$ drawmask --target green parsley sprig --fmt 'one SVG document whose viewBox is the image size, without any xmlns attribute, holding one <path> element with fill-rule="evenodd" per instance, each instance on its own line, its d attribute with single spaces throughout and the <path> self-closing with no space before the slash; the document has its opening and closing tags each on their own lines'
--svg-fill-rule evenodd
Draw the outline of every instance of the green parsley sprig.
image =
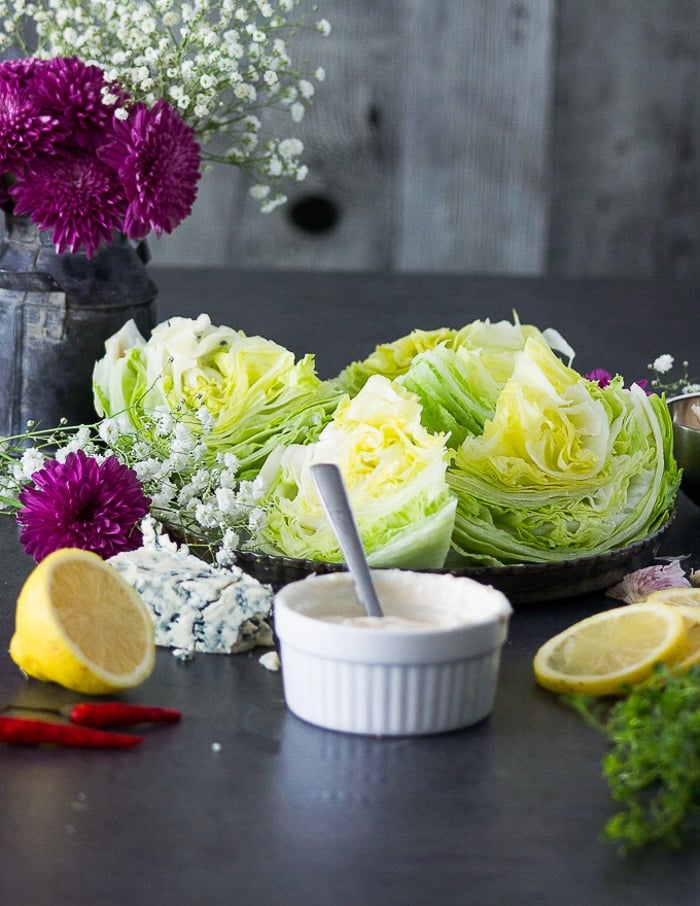
<svg viewBox="0 0 700 906">
<path fill-rule="evenodd" d="M 685 842 L 700 807 L 700 666 L 695 665 L 684 672 L 663 667 L 657 668 L 649 680 L 632 688 L 627 696 L 614 702 L 578 696 L 564 699 L 590 724 L 605 734 L 612 746 L 601 764 L 613 798 L 622 808 L 606 822 L 602 836 L 619 844 L 621 853 L 627 854 L 655 842 L 664 842 L 672 848 L 678 848 Z"/>
</svg>

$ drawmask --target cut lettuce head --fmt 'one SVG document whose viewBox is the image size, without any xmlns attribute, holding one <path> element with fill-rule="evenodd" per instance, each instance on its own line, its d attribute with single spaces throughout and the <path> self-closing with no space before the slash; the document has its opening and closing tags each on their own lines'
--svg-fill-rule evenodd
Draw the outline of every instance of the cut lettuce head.
<svg viewBox="0 0 700 906">
<path fill-rule="evenodd" d="M 625 390 L 620 377 L 603 389 L 563 364 L 543 341 L 532 337 L 516 357 L 512 375 L 499 394 L 493 417 L 486 421 L 482 435 L 465 437 L 448 472 L 448 480 L 458 502 L 453 541 L 453 559 L 465 565 L 501 565 L 513 563 L 554 561 L 617 549 L 649 535 L 668 518 L 679 484 L 679 472 L 672 455 L 672 430 L 667 408 L 661 398 L 647 395 L 637 384 Z"/>
<path fill-rule="evenodd" d="M 370 562 L 375 565 L 433 569 L 443 566 L 490 566 L 558 561 L 614 550 L 650 535 L 669 518 L 681 478 L 672 453 L 672 428 L 666 402 L 635 385 L 626 390 L 620 377 L 603 388 L 570 368 L 573 351 L 557 333 L 518 323 L 475 321 L 459 330 L 417 331 L 377 349 L 367 360 L 348 366 L 335 382 L 321 382 L 316 375 L 312 355 L 300 358 L 272 341 L 213 324 L 205 314 L 195 320 L 175 318 L 157 326 L 147 342 L 131 322 L 107 342 L 105 355 L 94 368 L 94 401 L 100 415 L 115 417 L 168 454 L 170 438 L 160 438 L 151 416 L 172 413 L 203 439 L 212 461 L 220 452 L 233 453 L 240 463 L 238 478 L 259 476 L 267 518 L 260 547 L 268 553 L 340 563 L 342 556 L 319 499 L 308 467 L 315 462 L 335 462 L 341 469 Z M 553 350 L 570 357 L 566 365 Z"/>
<path fill-rule="evenodd" d="M 342 396 L 336 385 L 321 381 L 316 375 L 314 357 L 308 354 L 296 362 L 293 353 L 275 342 L 226 327 L 212 325 L 208 316 L 202 314 L 198 319 L 174 318 L 157 325 L 146 342 L 131 323 L 106 343 L 106 355 L 96 364 L 93 376 L 94 399 L 98 415 L 128 417 L 134 429 L 142 430 L 147 415 L 164 411 L 174 413 L 204 439 L 211 457 L 222 451 L 234 453 L 241 465 L 241 477 L 249 477 L 257 472 L 272 449 L 279 445 L 315 439 Z"/>
<path fill-rule="evenodd" d="M 450 545 L 456 502 L 446 483 L 448 455 L 443 436 L 429 433 L 420 422 L 421 406 L 415 396 L 382 376 L 372 376 L 355 398 L 345 397 L 315 443 L 275 450 L 259 475 L 266 489 L 260 502 L 267 512 L 263 537 L 269 552 L 297 558 L 341 562 L 343 557 L 324 511 L 310 471 L 312 463 L 334 462 L 342 473 L 369 563 L 380 567 L 441 568 Z"/>
</svg>

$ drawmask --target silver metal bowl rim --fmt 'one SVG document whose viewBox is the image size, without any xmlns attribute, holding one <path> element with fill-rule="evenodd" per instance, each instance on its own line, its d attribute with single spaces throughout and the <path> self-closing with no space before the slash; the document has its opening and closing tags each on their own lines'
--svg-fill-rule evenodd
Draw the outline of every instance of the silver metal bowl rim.
<svg viewBox="0 0 700 906">
<path fill-rule="evenodd" d="M 700 398 L 700 391 L 694 391 L 694 392 L 678 394 L 666 400 L 666 404 L 670 407 L 672 403 L 675 403 L 683 400 L 696 398 Z"/>
<path fill-rule="evenodd" d="M 700 391 L 691 393 L 679 394 L 665 401 L 671 418 L 673 430 L 677 435 L 680 431 L 681 436 L 697 435 L 700 434 L 700 425 L 692 425 L 688 424 L 683 420 L 676 420 L 676 413 L 678 409 L 683 414 L 683 410 L 679 404 L 689 401 L 700 400 Z"/>
</svg>

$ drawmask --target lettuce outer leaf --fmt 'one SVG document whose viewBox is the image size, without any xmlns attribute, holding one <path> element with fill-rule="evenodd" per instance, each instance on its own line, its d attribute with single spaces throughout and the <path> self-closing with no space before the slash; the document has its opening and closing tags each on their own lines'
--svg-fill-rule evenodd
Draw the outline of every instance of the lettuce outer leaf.
<svg viewBox="0 0 700 906">
<path fill-rule="evenodd" d="M 352 395 L 356 394 L 372 374 L 381 374 L 393 380 L 406 373 L 411 367 L 417 356 L 441 346 L 454 350 L 462 348 L 479 352 L 493 380 L 502 386 L 509 377 L 512 370 L 514 355 L 521 350 L 529 337 L 541 337 L 555 348 L 573 358 L 573 350 L 556 331 L 548 329 L 543 332 L 533 325 L 523 325 L 516 318 L 513 323 L 503 320 L 493 323 L 489 319 L 472 321 L 459 329 L 441 328 L 434 330 L 416 330 L 391 342 L 378 345 L 366 359 L 348 364 L 338 377 L 341 386 Z"/>
<path fill-rule="evenodd" d="M 420 423 L 421 406 L 415 396 L 382 376 L 372 376 L 355 398 L 345 397 L 315 443 L 278 448 L 268 459 L 259 476 L 265 489 L 260 502 L 267 512 L 262 535 L 267 552 L 305 559 L 341 562 L 343 558 L 317 492 L 309 467 L 316 462 L 334 462 L 340 468 L 369 562 L 375 566 L 438 568 L 443 566 L 450 545 L 456 504 L 446 482 L 448 454 L 443 436 L 430 434 Z"/>
<path fill-rule="evenodd" d="M 346 366 L 338 377 L 341 386 L 352 396 L 356 395 L 372 375 L 379 374 L 393 380 L 407 371 L 416 355 L 425 350 L 431 349 L 440 343 L 453 341 L 457 331 L 449 328 L 442 328 L 430 331 L 416 329 L 409 334 L 394 341 L 376 346 L 374 351 L 364 360 L 353 362 Z"/>
<path fill-rule="evenodd" d="M 95 365 L 93 371 L 93 398 L 96 411 L 100 417 L 115 417 L 126 410 L 134 400 L 141 399 L 147 391 L 146 368 L 143 353 L 146 342 L 132 318 L 117 332 L 105 341 L 105 355 Z"/>
<path fill-rule="evenodd" d="M 417 355 L 406 372 L 397 379 L 402 386 L 416 394 L 422 404 L 421 420 L 424 426 L 433 433 L 445 433 L 448 437 L 448 446 L 452 449 L 458 448 L 468 435 L 478 435 L 482 433 L 486 420 L 493 416 L 502 385 L 493 376 L 480 350 L 472 350 L 462 347 L 452 348 L 442 344 L 431 350 Z"/>
</svg>

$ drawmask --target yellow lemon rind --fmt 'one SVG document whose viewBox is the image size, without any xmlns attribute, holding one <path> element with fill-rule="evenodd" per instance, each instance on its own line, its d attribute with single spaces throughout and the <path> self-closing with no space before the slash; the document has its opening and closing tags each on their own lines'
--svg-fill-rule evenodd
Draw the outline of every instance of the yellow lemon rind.
<svg viewBox="0 0 700 906">
<path fill-rule="evenodd" d="M 683 615 L 686 626 L 686 630 L 689 640 L 689 650 L 681 660 L 677 663 L 677 667 L 684 670 L 695 664 L 700 663 L 700 608 L 693 606 L 681 605 L 674 605 Z"/>
<path fill-rule="evenodd" d="M 670 606 L 684 606 L 700 608 L 700 588 L 689 586 L 660 589 L 650 593 L 642 603 L 662 604 L 666 604 Z"/>
</svg>

